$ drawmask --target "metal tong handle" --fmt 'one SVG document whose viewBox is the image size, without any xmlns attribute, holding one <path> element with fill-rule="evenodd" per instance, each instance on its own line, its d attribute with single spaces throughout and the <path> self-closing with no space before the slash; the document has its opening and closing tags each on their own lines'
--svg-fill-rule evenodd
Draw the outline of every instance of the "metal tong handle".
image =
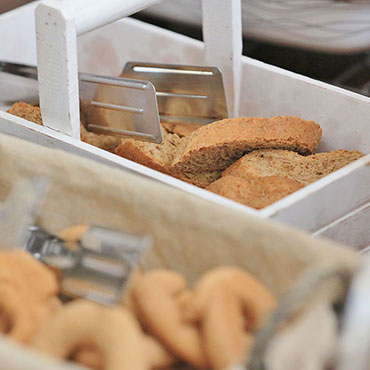
<svg viewBox="0 0 370 370">
<path fill-rule="evenodd" d="M 61 239 L 40 228 L 35 226 L 46 191 L 47 180 L 43 178 L 37 178 L 30 180 L 19 181 L 14 188 L 0 209 L 0 237 L 3 248 L 21 248 L 31 254 L 37 259 L 58 270 L 60 273 L 62 292 L 73 297 L 79 296 L 105 304 L 111 304 L 117 302 L 122 296 L 122 292 L 128 280 L 132 269 L 138 261 L 142 252 L 151 247 L 153 239 L 147 235 L 124 233 L 95 226 L 90 227 L 82 236 L 81 240 L 71 246 Z"/>
<path fill-rule="evenodd" d="M 76 243 L 68 243 L 38 227 L 29 227 L 29 236 L 24 246 L 25 250 L 32 254 L 35 258 L 59 271 L 61 282 L 61 289 L 64 294 L 71 297 L 82 297 L 105 304 L 112 304 L 117 302 L 121 299 L 123 291 L 130 276 L 131 271 L 135 267 L 142 252 L 151 247 L 152 239 L 146 235 L 127 234 L 95 226 L 90 227 L 82 236 L 81 240 Z"/>
</svg>

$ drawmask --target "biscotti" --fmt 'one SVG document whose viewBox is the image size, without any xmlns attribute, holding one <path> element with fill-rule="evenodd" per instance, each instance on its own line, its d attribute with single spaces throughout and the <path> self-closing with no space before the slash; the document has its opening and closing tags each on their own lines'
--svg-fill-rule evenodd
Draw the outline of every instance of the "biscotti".
<svg viewBox="0 0 370 370">
<path fill-rule="evenodd" d="M 6 112 L 12 114 L 19 117 L 30 121 L 43 126 L 41 113 L 39 107 L 30 105 L 26 103 L 22 102 L 18 102 L 14 104 L 13 103 L 12 107 Z"/>
<path fill-rule="evenodd" d="M 119 145 L 121 141 L 120 137 L 101 134 L 96 134 L 86 130 L 84 126 L 81 123 L 80 128 L 80 135 L 81 141 L 85 142 L 89 144 L 100 148 L 108 151 L 114 153 L 115 148 Z"/>
<path fill-rule="evenodd" d="M 163 142 L 159 144 L 141 141 L 134 139 L 121 139 L 121 144 L 115 148 L 115 153 L 120 156 L 146 166 L 155 170 L 168 174 L 170 173 L 170 167 L 178 147 L 180 145 L 181 139 L 178 135 L 169 133 L 166 130 L 162 129 Z"/>
<path fill-rule="evenodd" d="M 114 152 L 115 147 L 120 144 L 120 138 L 115 136 L 95 134 L 86 130 L 82 124 L 80 126 L 80 133 L 81 141 L 85 142 L 100 148 L 112 152 Z M 44 125 L 43 124 L 40 108 L 37 106 L 32 106 L 26 103 L 19 102 L 14 104 L 8 111 L 9 113 L 40 125 Z"/>
<path fill-rule="evenodd" d="M 205 188 L 210 184 L 218 179 L 222 176 L 222 171 L 204 171 L 206 172 L 198 173 L 185 173 L 185 172 L 178 174 L 173 174 L 173 176 L 178 178 L 179 179 L 191 184 L 197 186 L 201 188 Z"/>
<path fill-rule="evenodd" d="M 115 148 L 115 153 L 120 156 L 158 171 L 175 177 L 186 182 L 199 187 L 204 188 L 222 176 L 222 171 L 207 171 L 199 173 L 189 173 L 183 172 L 177 173 L 173 173 L 170 167 L 182 139 L 178 135 L 169 133 L 162 129 L 163 140 L 162 143 L 158 144 L 131 139 L 122 139 L 120 145 Z"/>
<path fill-rule="evenodd" d="M 252 177 L 261 177 L 275 175 L 291 178 L 306 185 L 311 183 L 347 165 L 363 156 L 363 154 L 357 151 L 339 150 L 307 156 L 303 156 L 291 151 L 281 150 L 258 150 L 247 154 L 234 163 L 223 172 L 223 176 Z"/>
<path fill-rule="evenodd" d="M 322 131 L 319 125 L 313 121 L 307 121 L 299 118 L 286 116 L 279 116 L 271 119 L 265 118 L 243 118 L 225 119 L 202 127 L 195 131 L 187 138 L 181 150 L 176 155 L 172 167 L 173 172 L 189 172 L 193 173 L 207 171 L 223 170 L 246 153 L 256 149 L 284 149 L 296 151 L 305 155 L 311 154 L 317 147 L 321 137 Z"/>
<path fill-rule="evenodd" d="M 257 209 L 261 209 L 302 188 L 304 185 L 296 181 L 289 178 L 277 176 L 271 176 L 255 178 L 243 178 L 229 175 L 223 177 L 209 185 L 206 189 L 210 191 L 248 206 Z"/>
<path fill-rule="evenodd" d="M 167 132 L 176 134 L 180 136 L 181 137 L 186 137 L 202 126 L 202 125 L 187 123 L 178 123 L 166 122 L 162 122 L 161 124 L 163 128 L 165 128 Z"/>
</svg>

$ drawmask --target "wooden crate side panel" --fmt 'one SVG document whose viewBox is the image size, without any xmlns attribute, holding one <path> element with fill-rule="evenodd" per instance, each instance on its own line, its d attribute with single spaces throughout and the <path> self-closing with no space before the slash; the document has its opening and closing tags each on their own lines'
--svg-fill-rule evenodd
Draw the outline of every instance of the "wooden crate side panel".
<svg viewBox="0 0 370 370">
<path fill-rule="evenodd" d="M 370 153 L 370 98 L 357 94 L 274 67 L 249 58 L 243 58 L 241 105 L 240 114 L 247 116 L 259 116 L 272 117 L 278 115 L 291 115 L 317 121 L 323 129 L 323 137 L 318 151 L 327 151 L 337 149 L 356 149 L 366 153 Z"/>
<path fill-rule="evenodd" d="M 78 58 L 80 71 L 92 73 L 103 74 L 118 76 L 122 70 L 126 62 L 131 61 L 142 61 L 159 63 L 204 65 L 203 43 L 185 36 L 151 25 L 129 18 L 120 20 L 116 22 L 78 37 Z"/>
<path fill-rule="evenodd" d="M 125 171 L 132 171 L 155 180 L 177 188 L 214 203 L 218 204 L 249 214 L 265 218 L 261 212 L 230 200 L 226 198 L 189 184 L 170 176 L 164 174 L 111 153 L 52 130 L 48 128 L 40 126 L 28 121 L 0 111 L 0 132 L 26 140 L 40 145 L 62 150 L 94 160 L 108 165 L 118 167 Z"/>
<path fill-rule="evenodd" d="M 249 104 L 244 106 L 249 114 L 270 116 L 278 114 L 294 114 L 320 121 L 321 116 L 329 127 L 332 121 L 336 123 L 333 135 L 343 141 L 348 141 L 344 148 L 354 148 L 356 139 L 359 146 L 366 148 L 370 132 L 367 122 L 369 115 L 369 99 L 330 86 L 248 58 L 243 58 L 243 80 L 242 103 Z M 89 72 L 118 74 L 123 64 L 130 59 L 141 59 L 150 57 L 152 61 L 176 63 L 203 63 L 203 43 L 171 32 L 130 19 L 126 19 L 79 37 L 80 67 Z M 335 196 L 328 190 L 331 201 L 326 201 L 326 196 L 313 196 L 315 192 L 321 191 L 321 187 L 329 186 L 332 181 L 339 181 L 338 176 L 349 176 L 355 167 L 349 166 L 342 175 L 330 176 L 258 213 L 262 217 L 272 216 L 298 225 L 309 230 L 314 230 L 346 214 L 367 199 L 368 191 L 354 191 L 354 203 L 346 198 L 343 203 L 341 196 Z M 182 189 L 212 201 L 232 207 L 240 208 L 249 213 L 255 211 L 200 189 L 199 190 L 175 179 L 167 180 L 168 177 L 157 172 L 145 169 L 121 158 L 113 159 L 113 155 L 94 148 L 87 149 L 82 145 L 55 138 L 47 134 L 45 141 L 54 146 L 99 160 L 106 161 L 138 171 Z M 343 120 L 336 117 L 336 112 L 351 114 L 353 107 L 358 107 L 356 125 L 341 127 Z M 315 105 L 296 98 L 305 91 L 312 98 L 318 95 L 323 103 L 319 110 Z M 33 139 L 29 138 L 30 130 L 23 131 L 16 135 L 33 140 L 43 140 L 32 134 Z M 14 130 L 8 122 L 9 127 L 3 130 L 14 135 Z M 287 207 L 291 207 L 293 213 L 300 212 L 292 217 Z M 110 40 L 114 40 L 105 50 L 103 46 Z M 115 57 L 109 54 L 110 48 L 116 52 Z M 324 204 L 326 208 L 331 207 L 330 211 L 323 210 Z M 337 109 L 330 106 L 331 101 Z"/>
<path fill-rule="evenodd" d="M 33 13 L 36 5 L 34 2 L 30 4 L 1 15 L 0 16 L 0 34 L 3 35 L 1 44 L 0 55 L 1 60 L 23 62 L 21 63 L 36 65 L 36 49 L 35 26 Z"/>
<path fill-rule="evenodd" d="M 357 249 L 364 250 L 370 243 L 370 203 L 367 204 L 336 221 L 316 231 L 313 235 L 329 238 Z"/>
<path fill-rule="evenodd" d="M 370 155 L 362 158 L 356 162 L 308 186 L 289 198 L 286 198 L 265 210 L 275 219 L 289 223 L 310 231 L 314 231 L 319 229 L 369 202 L 370 200 Z"/>
</svg>

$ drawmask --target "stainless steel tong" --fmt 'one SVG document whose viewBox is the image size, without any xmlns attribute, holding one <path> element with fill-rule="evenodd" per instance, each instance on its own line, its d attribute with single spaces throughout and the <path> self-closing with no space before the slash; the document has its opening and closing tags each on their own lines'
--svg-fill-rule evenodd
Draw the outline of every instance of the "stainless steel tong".
<svg viewBox="0 0 370 370">
<path fill-rule="evenodd" d="M 82 121 L 86 129 L 93 132 L 134 138 L 158 143 L 162 141 L 160 122 L 205 124 L 228 117 L 223 81 L 221 73 L 216 67 L 127 62 L 119 78 L 102 76 L 85 73 L 79 73 L 79 90 Z M 34 102 L 39 98 L 36 84 L 37 72 L 36 67 L 12 63 L 0 62 L 1 95 L 4 102 L 22 100 Z M 24 96 L 20 87 L 22 83 L 26 86 L 26 81 L 31 90 Z M 15 98 L 18 90 L 19 99 Z"/>
<path fill-rule="evenodd" d="M 120 300 L 123 292 L 132 270 L 136 265 L 141 254 L 152 246 L 152 238 L 145 234 L 140 234 L 123 233 L 97 226 L 90 226 L 77 243 L 71 244 L 39 227 L 35 226 L 47 187 L 47 180 L 38 178 L 16 184 L 10 195 L 3 204 L 0 211 L 0 229 L 1 247 L 12 247 L 24 249 L 40 261 L 55 269 L 59 272 L 62 293 L 70 297 L 81 297 L 105 304 L 111 304 Z"/>
</svg>

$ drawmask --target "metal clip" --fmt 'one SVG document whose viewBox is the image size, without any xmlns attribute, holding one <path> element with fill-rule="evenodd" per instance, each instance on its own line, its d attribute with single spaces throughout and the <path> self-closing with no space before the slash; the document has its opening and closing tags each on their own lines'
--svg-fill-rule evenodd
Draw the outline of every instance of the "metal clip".
<svg viewBox="0 0 370 370">
<path fill-rule="evenodd" d="M 131 272 L 137 263 L 142 253 L 151 247 L 153 242 L 151 236 L 119 232 L 96 226 L 90 226 L 79 242 L 72 244 L 36 226 L 36 221 L 46 190 L 47 181 L 41 177 L 26 181 L 22 181 L 16 185 L 4 203 L 0 211 L 0 236 L 3 247 L 19 247 L 30 253 L 38 260 L 57 270 L 60 276 L 62 293 L 71 297 L 81 297 L 105 304 L 113 304 L 120 300 Z"/>
<path fill-rule="evenodd" d="M 72 245 L 38 227 L 32 226 L 29 230 L 29 235 L 23 247 L 37 259 L 60 272 L 61 286 L 62 293 L 70 297 L 80 297 L 106 304 L 112 304 L 119 301 L 133 268 L 137 263 L 141 253 L 151 247 L 152 239 L 146 235 L 127 234 L 95 226 L 90 227 L 83 235 L 81 241 Z"/>
</svg>

